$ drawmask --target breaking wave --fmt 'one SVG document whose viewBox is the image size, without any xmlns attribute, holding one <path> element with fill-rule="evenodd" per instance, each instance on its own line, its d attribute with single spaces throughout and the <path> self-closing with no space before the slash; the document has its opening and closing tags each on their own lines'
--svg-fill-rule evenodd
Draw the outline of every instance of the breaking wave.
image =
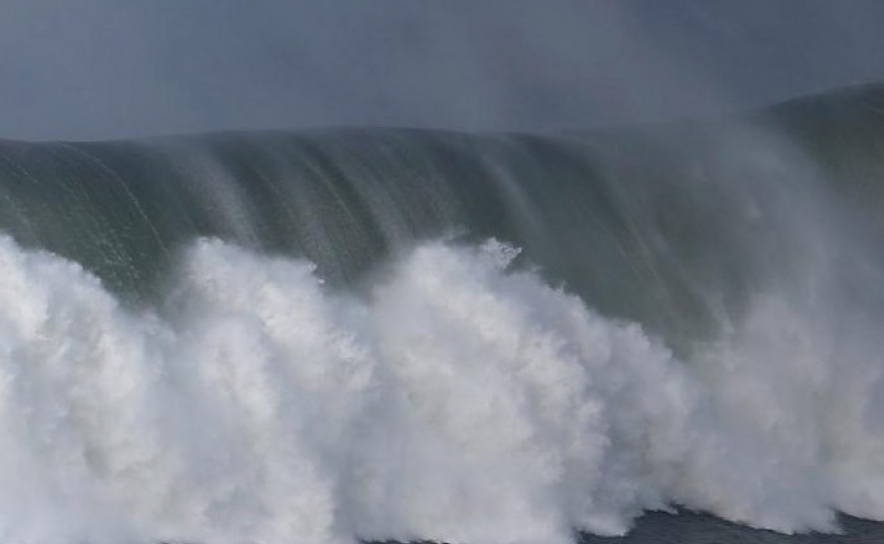
<svg viewBox="0 0 884 544">
<path fill-rule="evenodd" d="M 619 536 L 645 511 L 686 508 L 781 532 L 836 529 L 836 513 L 884 520 L 884 255 L 881 251 L 884 127 L 862 105 L 884 95 L 863 93 L 786 106 L 750 123 L 657 126 L 635 131 L 549 136 L 474 136 L 414 131 L 339 131 L 296 134 L 237 134 L 93 144 L 0 142 L 0 541 L 68 544 L 76 542 L 351 543 L 360 540 L 427 540 L 476 544 L 548 544 L 572 541 L 578 531 Z"/>
</svg>

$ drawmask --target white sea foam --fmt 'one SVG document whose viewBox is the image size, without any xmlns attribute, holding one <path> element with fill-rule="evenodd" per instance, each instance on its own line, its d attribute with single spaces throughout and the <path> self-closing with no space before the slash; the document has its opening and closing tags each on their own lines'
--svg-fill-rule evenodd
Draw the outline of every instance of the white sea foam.
<svg viewBox="0 0 884 544">
<path fill-rule="evenodd" d="M 535 274 L 507 270 L 515 249 L 493 241 L 478 249 L 428 242 L 394 264 L 368 297 L 357 299 L 327 289 L 307 262 L 259 255 L 213 240 L 198 241 L 185 252 L 166 303 L 155 312 L 127 310 L 81 267 L 51 254 L 22 250 L 6 237 L 0 242 L 0 541 L 50 543 L 144 541 L 346 543 L 358 539 L 427 539 L 488 544 L 569 542 L 575 529 L 619 535 L 642 510 L 677 503 L 783 531 L 830 527 L 833 507 L 875 518 L 884 517 L 884 439 L 880 352 L 857 340 L 847 350 L 813 313 L 781 297 L 760 294 L 743 321 L 690 362 L 682 362 L 638 325 L 601 317 L 576 297 L 546 285 Z"/>
</svg>

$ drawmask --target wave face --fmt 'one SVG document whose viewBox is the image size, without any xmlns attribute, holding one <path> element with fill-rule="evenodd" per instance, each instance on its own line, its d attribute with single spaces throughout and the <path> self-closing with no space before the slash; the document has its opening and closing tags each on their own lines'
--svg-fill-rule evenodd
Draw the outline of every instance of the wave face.
<svg viewBox="0 0 884 544">
<path fill-rule="evenodd" d="M 856 92 L 780 106 L 746 122 L 688 123 L 617 132 L 547 136 L 481 136 L 402 130 L 235 134 L 110 143 L 0 143 L 0 430 L 0 535 L 13 542 L 346 542 L 395 539 L 497 544 L 569 542 L 580 532 L 623 535 L 642 511 L 683 507 L 782 532 L 835 529 L 835 513 L 884 520 L 884 252 L 880 251 L 884 123 L 869 112 L 878 93 Z"/>
</svg>

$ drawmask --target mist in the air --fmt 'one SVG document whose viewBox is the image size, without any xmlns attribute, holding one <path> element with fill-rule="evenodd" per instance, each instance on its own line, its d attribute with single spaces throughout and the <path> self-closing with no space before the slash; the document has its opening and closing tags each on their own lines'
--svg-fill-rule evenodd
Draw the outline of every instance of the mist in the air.
<svg viewBox="0 0 884 544">
<path fill-rule="evenodd" d="M 411 126 L 476 130 L 541 130 L 619 125 L 662 119 L 737 111 L 793 96 L 872 79 L 884 73 L 876 57 L 884 44 L 875 22 L 884 20 L 884 6 L 871 0 L 791 2 L 783 0 L 714 5 L 701 2 L 606 1 L 503 2 L 435 2 L 404 0 L 323 2 L 247 2 L 243 0 L 160 0 L 139 3 L 114 0 L 9 0 L 0 9 L 0 136 L 30 139 L 94 139 L 231 129 L 299 128 L 321 126 Z"/>
</svg>

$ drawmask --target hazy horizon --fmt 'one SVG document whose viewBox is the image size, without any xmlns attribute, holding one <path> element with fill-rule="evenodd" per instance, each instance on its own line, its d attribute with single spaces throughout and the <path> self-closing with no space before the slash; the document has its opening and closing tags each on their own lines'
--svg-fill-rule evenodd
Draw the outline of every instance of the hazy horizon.
<svg viewBox="0 0 884 544">
<path fill-rule="evenodd" d="M 81 0 L 73 7 L 58 0 L 11 0 L 3 7 L 0 28 L 0 137 L 27 139 L 97 139 L 239 129 L 291 129 L 332 126 L 400 126 L 482 131 L 587 128 L 738 111 L 844 86 L 884 80 L 884 41 L 874 22 L 884 20 L 884 5 L 868 0 L 843 3 L 819 0 L 801 2 L 751 0 L 737 5 L 714 5 L 694 0 L 675 0 L 664 5 L 650 0 L 532 3 L 523 1 L 446 3 L 350 0 L 328 4 L 297 2 L 255 4 L 239 0 L 158 0 L 145 5 L 114 0 Z"/>
</svg>

